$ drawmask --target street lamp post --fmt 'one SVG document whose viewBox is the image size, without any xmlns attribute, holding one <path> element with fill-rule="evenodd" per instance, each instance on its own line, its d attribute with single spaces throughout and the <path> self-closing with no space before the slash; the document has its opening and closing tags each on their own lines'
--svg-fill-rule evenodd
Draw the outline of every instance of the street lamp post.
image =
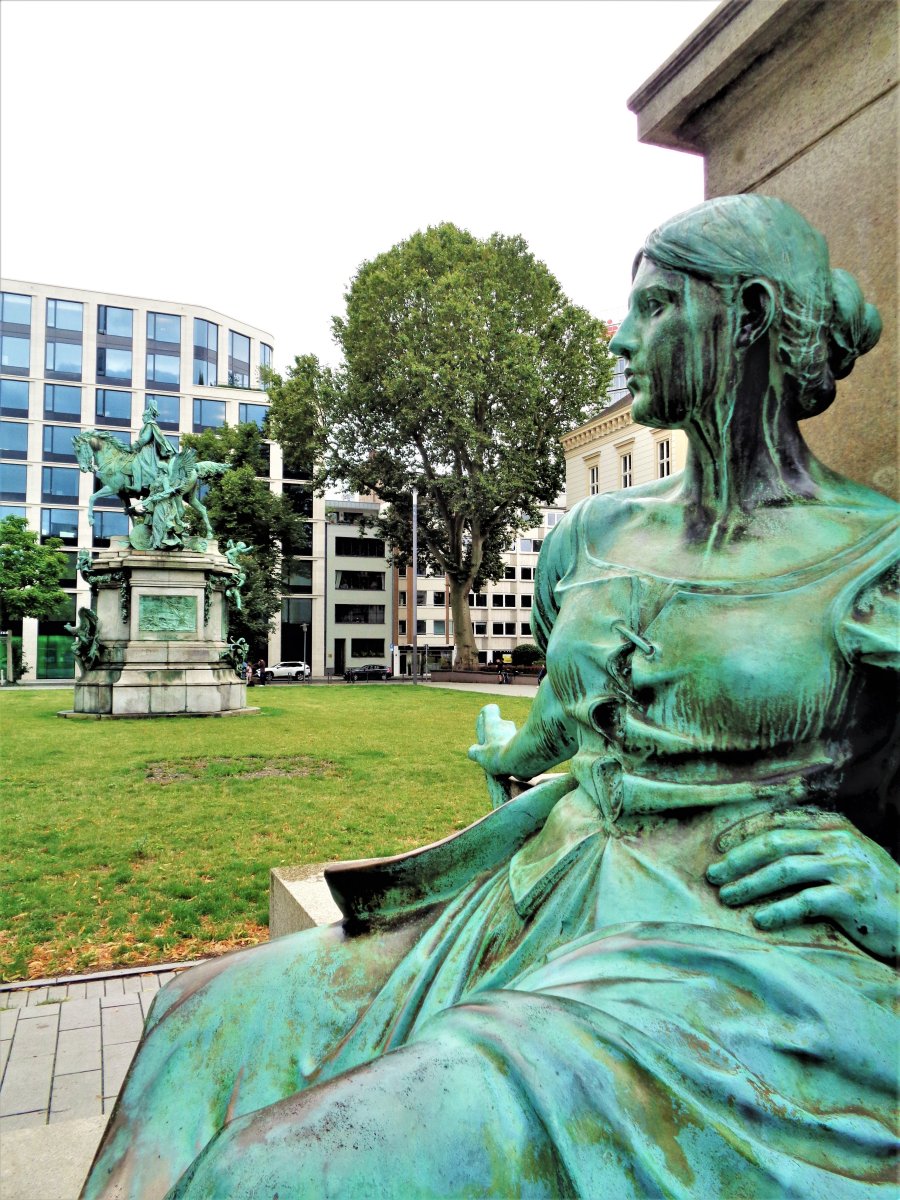
<svg viewBox="0 0 900 1200">
<path fill-rule="evenodd" d="M 302 623 L 301 627 L 303 635 L 303 660 L 305 669 L 304 672 L 304 682 L 309 682 L 311 675 L 311 671 L 307 659 L 307 632 L 309 627 L 307 623 Z"/>
<path fill-rule="evenodd" d="M 418 661 L 417 660 L 417 553 L 418 549 L 417 540 L 417 510 L 418 490 L 414 486 L 412 492 L 412 605 L 411 612 L 412 634 L 412 684 L 417 684 Z"/>
</svg>

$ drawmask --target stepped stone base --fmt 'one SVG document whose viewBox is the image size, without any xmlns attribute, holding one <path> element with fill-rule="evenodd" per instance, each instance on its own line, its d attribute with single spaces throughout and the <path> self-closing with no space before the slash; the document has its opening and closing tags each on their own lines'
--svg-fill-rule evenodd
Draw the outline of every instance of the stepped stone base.
<svg viewBox="0 0 900 1200">
<path fill-rule="evenodd" d="M 75 711 L 59 715 L 121 718 L 197 715 L 222 716 L 259 711 L 247 708 L 245 684 L 222 656 L 228 645 L 228 602 L 224 594 L 238 572 L 211 542 L 204 553 L 185 550 L 167 552 L 134 550 L 124 538 L 115 538 L 109 550 L 99 552 L 89 573 L 96 595 L 97 634 L 101 644 L 100 658 L 90 670 L 82 670 L 75 684 Z"/>
</svg>

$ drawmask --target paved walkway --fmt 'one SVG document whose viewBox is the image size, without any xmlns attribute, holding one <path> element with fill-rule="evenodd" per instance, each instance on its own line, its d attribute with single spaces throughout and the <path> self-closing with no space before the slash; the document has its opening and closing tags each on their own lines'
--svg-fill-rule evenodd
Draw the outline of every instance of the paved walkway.
<svg viewBox="0 0 900 1200">
<path fill-rule="evenodd" d="M 148 1009 L 159 987 L 175 976 L 172 970 L 161 973 L 128 974 L 35 988 L 18 988 L 0 992 L 0 1132 L 76 1118 L 99 1116 L 110 1112 L 138 1043 Z"/>
<path fill-rule="evenodd" d="M 0 990 L 0 1197 L 4 1200 L 76 1200 L 137 1046 L 149 1008 L 159 988 L 175 976 L 175 969 L 133 972 L 83 978 L 79 981 Z"/>
</svg>

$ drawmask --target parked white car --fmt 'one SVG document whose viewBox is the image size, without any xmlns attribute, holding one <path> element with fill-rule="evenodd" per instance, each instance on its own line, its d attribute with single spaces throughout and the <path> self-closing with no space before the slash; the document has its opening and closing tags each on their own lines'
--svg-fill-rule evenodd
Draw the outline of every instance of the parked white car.
<svg viewBox="0 0 900 1200">
<path fill-rule="evenodd" d="M 303 661 L 286 661 L 266 668 L 265 675 L 267 682 L 276 679 L 293 679 L 299 681 L 311 675 L 311 668 Z"/>
</svg>

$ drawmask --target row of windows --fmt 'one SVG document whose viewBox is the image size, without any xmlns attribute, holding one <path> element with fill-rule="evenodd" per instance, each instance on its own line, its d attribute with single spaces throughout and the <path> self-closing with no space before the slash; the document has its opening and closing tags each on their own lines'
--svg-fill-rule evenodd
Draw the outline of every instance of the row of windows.
<svg viewBox="0 0 900 1200">
<path fill-rule="evenodd" d="M 81 422 L 82 388 L 65 384 L 44 384 L 43 418 Z M 102 424 L 132 425 L 132 392 L 97 387 L 95 391 L 95 418 Z M 0 379 L 0 416 L 26 418 L 29 414 L 29 384 L 22 380 Z M 195 398 L 193 402 L 193 423 L 195 432 L 223 426 L 226 422 L 226 400 Z M 178 429 L 180 424 L 180 399 L 179 395 L 147 393 L 146 399 L 155 403 L 158 411 L 158 422 L 162 428 Z M 238 406 L 238 423 L 254 423 L 262 430 L 268 409 L 264 404 L 242 402 Z"/>
<path fill-rule="evenodd" d="M 416 619 L 416 636 L 427 636 L 446 637 L 452 635 L 452 625 L 451 621 L 451 633 L 448 635 L 448 625 L 445 619 L 436 619 L 428 623 L 423 619 Z M 408 636 L 408 621 L 401 618 L 398 622 L 398 637 L 404 637 Z M 427 628 L 430 623 L 431 629 Z"/>
<path fill-rule="evenodd" d="M 447 598 L 447 594 L 445 590 L 435 591 L 431 592 L 432 600 L 428 600 L 426 591 L 417 589 L 415 602 L 417 606 L 423 606 L 429 603 L 438 606 L 442 606 L 446 604 Z M 398 593 L 398 607 L 404 607 L 407 605 L 407 590 L 400 590 Z"/>
<path fill-rule="evenodd" d="M 340 624 L 369 624 L 376 625 L 385 623 L 385 604 L 335 604 L 335 623 Z"/>
<path fill-rule="evenodd" d="M 152 345 L 146 359 L 146 380 L 159 386 L 177 386 L 180 376 L 180 353 L 166 353 L 160 346 L 180 347 L 182 318 L 174 314 L 147 312 L 147 339 Z M 193 383 L 216 387 L 218 380 L 218 325 L 203 319 L 194 318 L 193 340 L 194 350 Z M 80 339 L 69 336 L 61 340 L 47 339 L 44 368 L 52 375 L 80 379 L 82 372 L 82 348 Z M 249 389 L 251 338 L 229 329 L 228 362 L 228 385 Z M 101 346 L 97 352 L 97 377 L 132 384 L 132 352 L 128 347 Z M 0 366 L 13 372 L 27 373 L 30 363 L 30 339 L 19 329 L 0 332 Z M 83 304 L 79 302 L 47 299 L 47 329 L 64 331 L 69 335 L 83 332 Z M 97 316 L 97 335 L 131 341 L 134 310 L 99 304 Z M 31 296 L 0 292 L 0 322 L 21 327 L 31 324 Z M 271 368 L 273 355 L 272 346 L 260 342 L 260 366 Z"/>
<path fill-rule="evenodd" d="M 518 595 L 514 594 L 492 594 L 491 599 L 491 608 L 513 608 L 517 607 L 528 608 L 532 606 L 532 594 L 523 593 Z M 488 608 L 488 596 L 484 593 L 469 593 L 468 601 L 471 608 Z"/>
<path fill-rule="evenodd" d="M 338 570 L 335 574 L 335 582 L 337 590 L 354 590 L 383 591 L 385 587 L 385 573 L 372 571 Z"/>
<path fill-rule="evenodd" d="M 513 622 L 491 622 L 491 636 L 517 636 L 517 625 Z M 474 623 L 473 631 L 476 636 L 487 636 L 487 623 Z M 518 627 L 519 635 L 531 636 L 531 625 L 527 622 L 521 622 Z"/>
<path fill-rule="evenodd" d="M 665 478 L 671 475 L 671 442 L 669 438 L 659 440 L 656 444 L 657 456 L 656 460 L 657 478 Z M 631 451 L 620 452 L 618 468 L 620 488 L 632 487 L 634 483 L 633 472 L 633 457 Z M 589 494 L 595 495 L 600 493 L 600 470 L 599 465 L 592 465 L 589 469 Z"/>
</svg>

